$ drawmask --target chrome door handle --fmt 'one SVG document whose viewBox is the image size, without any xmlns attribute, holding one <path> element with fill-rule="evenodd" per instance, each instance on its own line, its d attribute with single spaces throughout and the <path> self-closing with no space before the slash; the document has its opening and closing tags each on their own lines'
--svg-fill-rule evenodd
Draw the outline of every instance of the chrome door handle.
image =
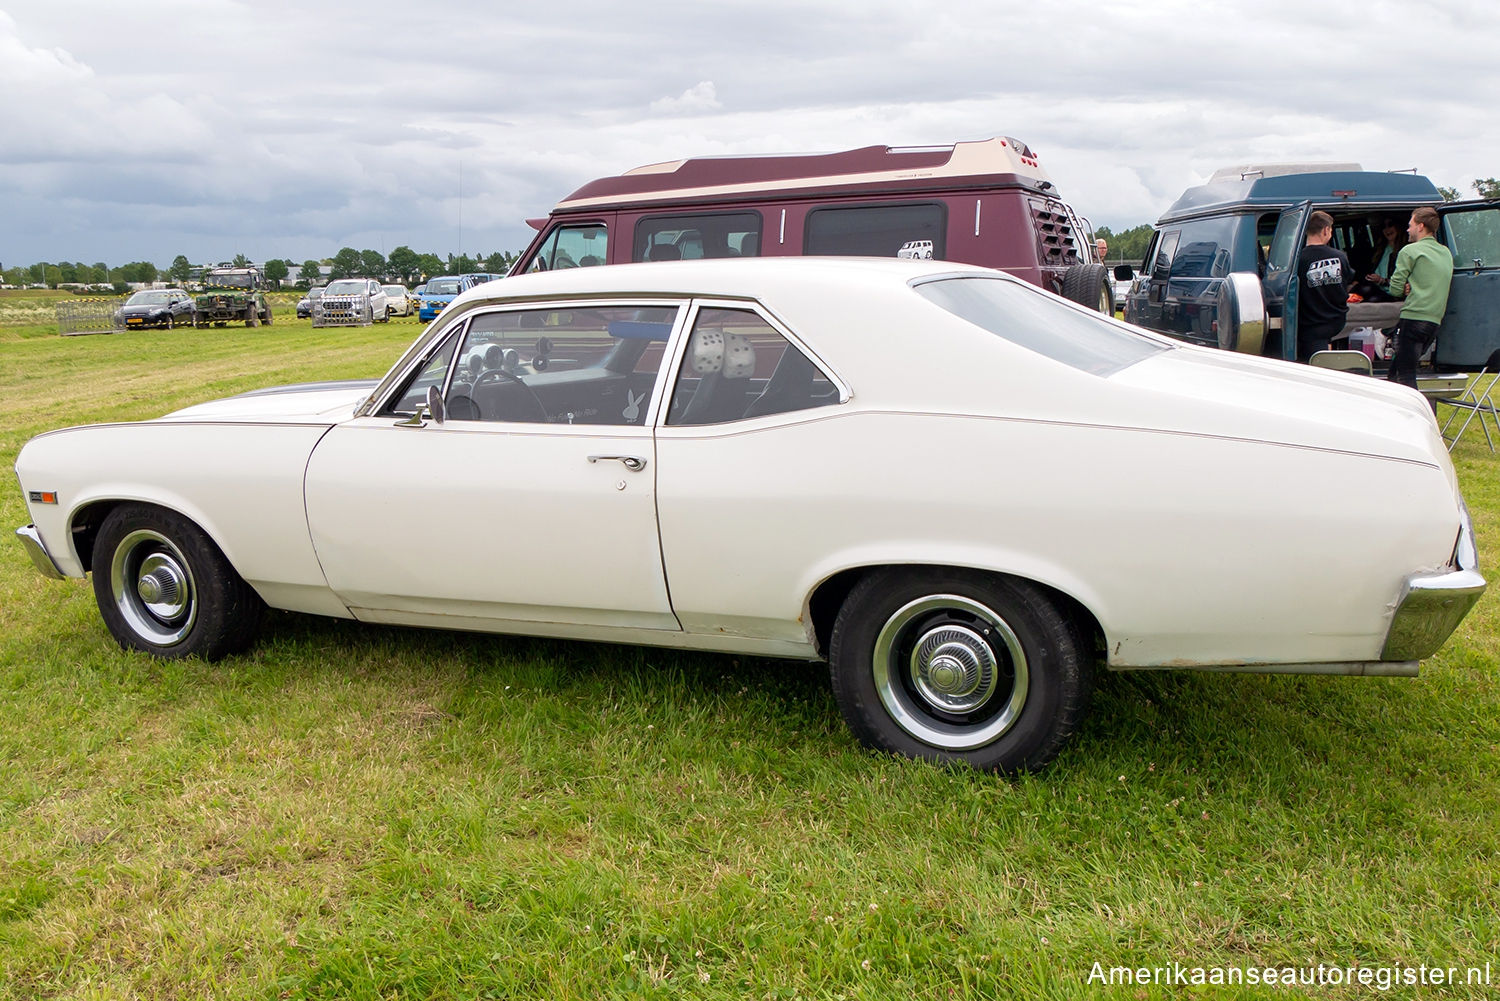
<svg viewBox="0 0 1500 1001">
<path fill-rule="evenodd" d="M 644 469 L 647 464 L 647 460 L 638 456 L 626 455 L 601 455 L 597 454 L 587 456 L 587 462 L 594 463 L 601 461 L 619 461 L 628 469 L 634 472 L 638 472 Z"/>
</svg>

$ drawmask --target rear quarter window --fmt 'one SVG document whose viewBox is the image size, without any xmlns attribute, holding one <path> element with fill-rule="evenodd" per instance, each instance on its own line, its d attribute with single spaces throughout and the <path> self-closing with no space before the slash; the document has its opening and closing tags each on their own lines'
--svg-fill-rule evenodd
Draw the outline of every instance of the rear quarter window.
<svg viewBox="0 0 1500 1001">
<path fill-rule="evenodd" d="M 937 306 L 993 334 L 1030 351 L 1094 375 L 1107 376 L 1161 352 L 1172 350 L 1172 346 L 1094 311 L 1055 300 L 1029 285 L 997 278 L 965 277 L 926 280 L 915 285 L 915 291 Z"/>
</svg>

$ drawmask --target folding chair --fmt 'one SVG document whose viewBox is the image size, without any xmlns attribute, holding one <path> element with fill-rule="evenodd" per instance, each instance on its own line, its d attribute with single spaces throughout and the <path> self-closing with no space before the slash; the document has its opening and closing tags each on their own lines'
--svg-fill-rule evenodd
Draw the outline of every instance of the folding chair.
<svg viewBox="0 0 1500 1001">
<path fill-rule="evenodd" d="M 1496 421 L 1496 432 L 1500 435 L 1500 411 L 1492 398 L 1500 372 L 1500 348 L 1490 355 L 1481 371 L 1468 383 L 1463 394 L 1456 398 L 1447 399 L 1439 398 L 1434 402 L 1454 408 L 1442 427 L 1443 438 L 1448 442 L 1448 450 L 1452 450 L 1477 415 L 1491 451 L 1495 451 L 1494 441 L 1485 420 L 1487 416 Z M 1449 428 L 1460 413 L 1467 413 L 1465 420 L 1455 433 L 1449 438 Z"/>
</svg>

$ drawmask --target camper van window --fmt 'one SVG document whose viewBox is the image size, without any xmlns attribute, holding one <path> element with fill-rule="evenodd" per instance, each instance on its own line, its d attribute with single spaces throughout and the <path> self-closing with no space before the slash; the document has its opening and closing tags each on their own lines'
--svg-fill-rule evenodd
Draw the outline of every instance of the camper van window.
<svg viewBox="0 0 1500 1001">
<path fill-rule="evenodd" d="M 1156 255 L 1151 267 L 1151 278 L 1158 280 L 1165 280 L 1169 275 L 1181 235 L 1180 231 L 1170 231 L 1162 233 L 1156 243 Z"/>
<path fill-rule="evenodd" d="M 1455 257 L 1455 266 L 1460 269 L 1483 267 L 1492 268 L 1500 266 L 1500 208 L 1492 205 L 1471 210 L 1444 214 L 1444 222 L 1448 231 L 1448 244 Z"/>
<path fill-rule="evenodd" d="M 1232 216 L 1192 221 L 1183 225 L 1177 251 L 1170 264 L 1170 273 L 1172 278 L 1198 278 L 1223 277 L 1230 272 L 1230 259 L 1235 233 L 1241 218 Z"/>
<path fill-rule="evenodd" d="M 861 256 L 896 257 L 903 246 L 919 241 L 931 241 L 933 258 L 945 259 L 946 212 L 943 205 L 935 203 L 899 203 L 845 208 L 825 208 L 813 210 L 807 217 L 804 251 L 806 255 Z"/>
<path fill-rule="evenodd" d="M 759 256 L 761 220 L 758 212 L 728 214 L 651 216 L 643 218 L 636 224 L 632 261 L 665 260 Z"/>
<path fill-rule="evenodd" d="M 552 232 L 539 250 L 528 269 L 533 272 L 605 264 L 607 260 L 608 233 L 605 227 L 597 224 L 578 226 L 560 226 Z"/>
</svg>

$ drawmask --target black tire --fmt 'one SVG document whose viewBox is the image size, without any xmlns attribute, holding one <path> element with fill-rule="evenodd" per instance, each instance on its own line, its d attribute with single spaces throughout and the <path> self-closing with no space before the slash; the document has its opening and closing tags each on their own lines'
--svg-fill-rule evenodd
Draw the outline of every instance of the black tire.
<svg viewBox="0 0 1500 1001">
<path fill-rule="evenodd" d="M 206 329 L 208 325 L 207 320 L 194 313 L 193 326 L 197 329 Z"/>
<path fill-rule="evenodd" d="M 256 308 L 253 304 L 246 308 L 245 321 L 247 327 L 258 327 L 260 324 L 259 314 Z"/>
<path fill-rule="evenodd" d="M 114 509 L 103 521 L 94 546 L 92 563 L 95 597 L 106 626 L 121 646 L 169 660 L 193 656 L 213 661 L 248 648 L 254 640 L 264 607 L 259 597 L 236 572 L 212 540 L 190 520 L 174 512 L 146 504 L 125 504 Z"/>
<path fill-rule="evenodd" d="M 831 677 L 836 701 L 855 736 L 869 747 L 918 759 L 958 763 L 1010 773 L 1035 770 L 1053 759 L 1084 718 L 1091 692 L 1090 655 L 1076 626 L 1039 587 L 1027 582 L 963 570 L 898 568 L 872 573 L 854 587 L 837 615 L 830 644 Z"/>
<path fill-rule="evenodd" d="M 1079 264 L 1068 268 L 1064 273 L 1062 294 L 1065 298 L 1110 316 L 1114 314 L 1113 292 L 1108 279 L 1107 269 L 1101 264 Z"/>
</svg>

